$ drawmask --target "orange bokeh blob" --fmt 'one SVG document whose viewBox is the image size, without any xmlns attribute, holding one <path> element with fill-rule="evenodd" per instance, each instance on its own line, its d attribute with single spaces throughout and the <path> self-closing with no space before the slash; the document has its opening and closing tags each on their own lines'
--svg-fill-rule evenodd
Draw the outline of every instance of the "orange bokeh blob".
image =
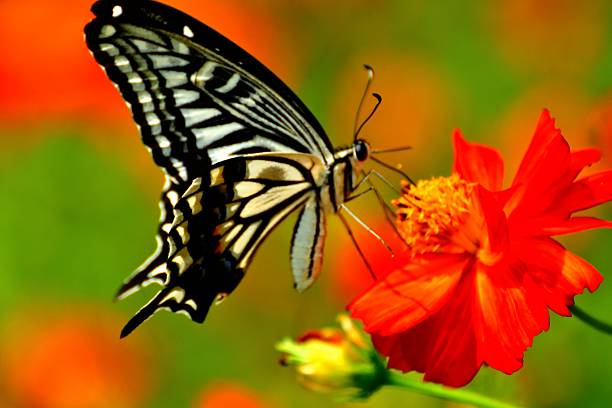
<svg viewBox="0 0 612 408">
<path fill-rule="evenodd" d="M 491 3 L 487 16 L 492 31 L 498 40 L 500 48 L 505 55 L 509 64 L 531 71 L 539 70 L 548 75 L 557 73 L 566 74 L 586 73 L 605 44 L 605 14 L 602 9 L 602 2 L 595 0 L 586 0 L 578 2 L 570 0 L 504 0 Z"/>
<path fill-rule="evenodd" d="M 587 130 L 591 139 L 591 144 L 598 146 L 602 151 L 602 163 L 601 168 L 607 167 L 608 168 L 612 167 L 612 95 L 607 95 L 588 113 L 587 118 L 588 127 Z"/>
<path fill-rule="evenodd" d="M 0 52 L 3 56 L 0 77 L 0 121 L 8 122 L 45 119 L 45 115 L 55 115 L 68 113 L 77 114 L 83 109 L 92 106 L 103 107 L 102 101 L 109 100 L 115 91 L 104 84 L 104 74 L 92 63 L 83 38 L 83 26 L 90 18 L 89 8 L 91 2 L 70 0 L 65 2 L 60 6 L 55 2 L 33 0 L 26 2 L 13 1 L 0 3 Z"/>
<path fill-rule="evenodd" d="M 110 120 L 128 123 L 130 119 L 118 93 L 90 55 L 83 39 L 83 26 L 94 17 L 89 11 L 92 1 L 68 0 L 59 5 L 55 2 L 33 0 L 26 2 L 0 2 L 0 52 L 3 56 L 0 74 L 0 122 L 11 123 L 29 121 L 38 123 L 58 117 L 80 118 L 94 115 L 100 117 L 100 124 Z M 194 2 L 169 1 L 169 3 L 182 9 L 215 28 L 260 59 L 285 80 L 292 81 L 299 59 L 294 50 L 302 49 L 288 40 L 281 20 L 273 17 L 260 8 L 256 9 L 245 1 L 236 0 L 219 2 L 208 0 Z"/>
<path fill-rule="evenodd" d="M 604 147 L 604 142 L 599 140 L 594 136 L 605 133 L 605 104 L 595 106 L 589 98 L 577 89 L 566 84 L 556 82 L 541 85 L 532 88 L 517 99 L 514 104 L 498 120 L 488 133 L 496 138 L 499 146 L 505 157 L 505 174 L 510 175 L 514 174 L 533 134 L 531 122 L 536 120 L 538 113 L 545 107 L 555 114 L 557 121 L 557 126 L 563 130 L 563 134 L 573 148 L 581 148 L 593 146 Z M 603 169 L 600 163 L 584 170 L 585 174 Z M 601 130 L 596 130 L 599 125 Z M 506 183 L 511 181 L 506 179 Z"/>
<path fill-rule="evenodd" d="M 264 408 L 271 406 L 263 402 L 261 398 L 252 390 L 244 386 L 238 384 L 227 382 L 220 382 L 208 386 L 197 400 L 194 406 L 196 408 Z"/>
<path fill-rule="evenodd" d="M 75 307 L 69 311 L 54 313 L 36 311 L 24 313 L 18 316 L 6 327 L 2 343 L 2 381 L 11 398 L 24 406 L 42 408 L 132 407 L 140 404 L 146 399 L 150 386 L 150 370 L 146 362 L 142 344 L 120 341 L 117 334 L 117 324 L 110 315 L 98 312 Z"/>
</svg>

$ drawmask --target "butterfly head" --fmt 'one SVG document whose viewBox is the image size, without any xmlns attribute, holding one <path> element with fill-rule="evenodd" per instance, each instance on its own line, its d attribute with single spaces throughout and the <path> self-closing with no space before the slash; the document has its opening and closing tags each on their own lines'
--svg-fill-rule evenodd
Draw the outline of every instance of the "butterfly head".
<svg viewBox="0 0 612 408">
<path fill-rule="evenodd" d="M 359 162 L 364 162 L 369 158 L 370 154 L 370 150 L 371 150 L 369 145 L 364 139 L 358 139 L 353 142 L 353 157 Z"/>
</svg>

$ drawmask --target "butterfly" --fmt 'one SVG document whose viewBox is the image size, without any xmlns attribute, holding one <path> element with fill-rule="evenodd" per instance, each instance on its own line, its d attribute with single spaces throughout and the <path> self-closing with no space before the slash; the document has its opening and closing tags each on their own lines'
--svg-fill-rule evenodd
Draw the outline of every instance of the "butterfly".
<svg viewBox="0 0 612 408">
<path fill-rule="evenodd" d="M 123 96 L 140 131 L 142 140 L 166 178 L 159 205 L 161 211 L 155 253 L 124 282 L 117 295 L 121 299 L 152 283 L 162 285 L 156 295 L 130 319 L 121 332 L 123 338 L 160 309 L 183 313 L 196 322 L 203 323 L 213 301 L 223 299 L 237 287 L 259 246 L 273 228 L 292 212 L 299 211 L 291 242 L 290 261 L 295 287 L 300 292 L 309 287 L 321 271 L 327 215 L 339 212 L 363 182 L 362 165 L 370 156 L 371 150 L 367 142 L 356 137 L 351 146 L 334 149 L 321 125 L 299 98 L 274 74 L 244 50 L 203 23 L 169 6 L 150 0 L 99 0 L 91 7 L 95 17 L 85 28 L 86 43 L 94 57 Z"/>
</svg>

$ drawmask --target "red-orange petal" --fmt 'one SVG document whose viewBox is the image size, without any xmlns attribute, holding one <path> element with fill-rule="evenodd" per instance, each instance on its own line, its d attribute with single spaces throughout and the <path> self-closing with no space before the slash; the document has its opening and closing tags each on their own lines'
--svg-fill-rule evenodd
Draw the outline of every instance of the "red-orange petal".
<svg viewBox="0 0 612 408">
<path fill-rule="evenodd" d="M 533 337 L 549 327 L 549 318 L 546 305 L 536 292 L 532 290 L 530 283 L 524 278 L 522 269 L 513 270 L 508 263 L 502 262 L 490 267 L 477 263 L 476 282 L 476 291 L 478 295 L 479 309 L 482 319 L 479 328 L 479 357 L 492 367 L 505 373 L 510 374 L 522 367 L 524 351 L 532 344 Z"/>
<path fill-rule="evenodd" d="M 561 198 L 560 209 L 562 215 L 568 215 L 574 212 L 594 207 L 598 205 L 612 200 L 612 169 L 594 174 L 578 180 L 568 188 Z"/>
<path fill-rule="evenodd" d="M 540 288 L 544 300 L 551 309 L 559 314 L 569 316 L 569 311 L 566 306 L 573 304 L 573 297 L 583 292 L 585 288 L 592 292 L 597 289 L 604 277 L 590 264 L 581 258 L 567 250 L 559 243 L 550 238 L 531 238 L 515 242 L 515 255 L 522 263 L 523 268 Z"/>
<path fill-rule="evenodd" d="M 486 235 L 483 234 L 481 246 L 489 252 L 491 256 L 501 256 L 506 250 L 509 244 L 509 239 L 507 222 L 505 214 L 502 208 L 496 199 L 496 196 L 491 192 L 480 186 L 478 186 L 475 191 L 485 223 Z"/>
<path fill-rule="evenodd" d="M 506 206 L 506 212 L 512 216 L 517 216 L 521 214 L 535 214 L 548 207 L 558 192 L 566 187 L 570 180 L 566 180 L 570 158 L 569 146 L 557 128 L 555 128 L 554 121 L 546 109 L 542 114 L 531 142 L 512 184 L 515 189 Z"/>
<path fill-rule="evenodd" d="M 476 143 L 467 142 L 462 136 L 459 130 L 455 130 L 453 134 L 454 150 L 454 158 L 453 171 L 457 173 L 465 180 L 479 183 L 489 190 L 497 191 L 502 188 L 504 168 L 503 159 L 498 151 L 487 146 Z"/>
<path fill-rule="evenodd" d="M 586 148 L 577 150 L 571 152 L 570 159 L 570 171 L 569 175 L 570 180 L 574 180 L 583 169 L 597 162 L 601 159 L 601 153 L 600 149 L 596 148 Z"/>
<path fill-rule="evenodd" d="M 478 358 L 474 316 L 475 316 L 474 282 L 473 274 L 467 273 L 471 275 L 466 277 L 458 287 L 449 301 L 440 311 L 411 329 L 395 335 L 383 336 L 376 334 L 372 336 L 375 347 L 384 355 L 389 356 L 388 367 L 406 371 L 415 370 L 424 373 L 424 380 L 441 383 L 450 386 L 459 387 L 469 383 L 478 371 L 483 362 Z"/>
<path fill-rule="evenodd" d="M 548 110 L 544 109 L 540 116 L 537 126 L 529 146 L 525 154 L 513 181 L 513 185 L 530 181 L 532 175 L 541 164 L 542 159 L 548 158 L 549 147 L 557 141 L 564 140 L 559 129 L 555 128 L 555 123 Z M 567 151 L 569 151 L 569 147 L 566 142 Z"/>
<path fill-rule="evenodd" d="M 351 310 L 352 317 L 363 321 L 365 330 L 370 333 L 374 332 L 386 336 L 410 329 L 440 309 L 447 302 L 459 280 L 468 258 L 464 255 L 441 254 L 428 257 L 423 263 L 413 262 L 400 269 L 391 272 L 384 278 L 354 300 L 346 309 Z"/>
<path fill-rule="evenodd" d="M 593 217 L 574 217 L 549 225 L 539 227 L 537 231 L 535 229 L 533 232 L 545 235 L 554 236 L 568 234 L 598 228 L 612 228 L 612 221 L 603 220 Z"/>
</svg>

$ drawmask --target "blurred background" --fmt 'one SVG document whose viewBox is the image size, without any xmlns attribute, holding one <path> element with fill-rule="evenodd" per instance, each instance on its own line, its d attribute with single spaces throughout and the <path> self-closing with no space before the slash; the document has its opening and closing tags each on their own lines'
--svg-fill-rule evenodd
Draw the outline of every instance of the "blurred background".
<svg viewBox="0 0 612 408">
<path fill-rule="evenodd" d="M 154 251 L 161 175 L 148 156 L 120 96 L 90 56 L 83 41 L 82 27 L 91 19 L 90 1 L 0 1 L 0 344 L 0 406 L 20 408 L 185 407 L 394 407 L 398 406 L 443 407 L 451 404 L 398 390 L 384 389 L 363 404 L 338 403 L 328 396 L 315 395 L 300 388 L 290 370 L 281 368 L 273 344 L 283 336 L 295 336 L 307 329 L 333 324 L 337 312 L 370 281 L 338 219 L 330 219 L 324 271 L 314 287 L 300 296 L 292 289 L 288 243 L 294 218 L 286 221 L 266 240 L 240 287 L 221 305 L 212 308 L 205 325 L 195 325 L 182 316 L 161 312 L 126 339 L 118 341 L 121 326 L 157 289 L 150 287 L 117 304 L 111 300 L 121 281 Z M 350 143 L 355 111 L 366 80 L 362 63 L 373 65 L 377 74 L 372 90 L 381 93 L 385 102 L 362 134 L 377 148 L 411 144 L 413 150 L 386 156 L 390 163 L 399 163 L 415 179 L 449 174 L 452 156 L 450 133 L 458 126 L 469 140 L 490 144 L 503 151 L 509 176 L 515 171 L 543 107 L 549 108 L 572 147 L 598 146 L 604 150 L 603 169 L 612 163 L 612 3 L 602 0 L 522 0 L 425 2 L 397 0 L 224 0 L 176 0 L 168 2 L 210 25 L 250 51 L 290 85 L 319 118 L 336 146 Z M 521 371 L 511 377 L 484 368 L 468 388 L 508 401 L 537 407 L 608 406 L 612 398 L 612 339 L 596 332 L 577 320 L 554 316 L 550 331 L 537 337 Z M 608 280 L 612 272 L 611 233 L 596 231 L 578 234 L 562 242 L 598 267 Z M 577 304 L 602 319 L 612 320 L 612 287 L 606 279 L 597 293 L 577 297 Z M 363 197 L 351 208 L 372 226 L 383 225 L 375 199 Z M 378 243 L 355 227 L 359 239 L 376 265 L 388 257 Z M 600 208 L 598 215 L 612 218 L 611 206 Z"/>
</svg>

